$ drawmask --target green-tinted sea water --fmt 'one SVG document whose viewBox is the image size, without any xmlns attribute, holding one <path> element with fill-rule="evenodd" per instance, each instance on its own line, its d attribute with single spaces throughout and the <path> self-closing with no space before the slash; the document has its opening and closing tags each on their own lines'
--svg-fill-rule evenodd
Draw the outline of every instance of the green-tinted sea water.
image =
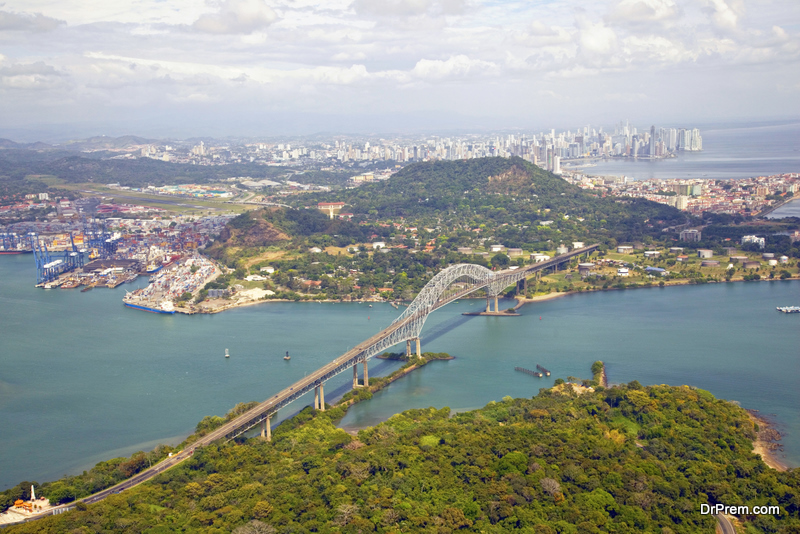
<svg viewBox="0 0 800 534">
<path fill-rule="evenodd" d="M 125 290 L 138 284 L 88 291 L 35 289 L 32 256 L 0 256 L 0 490 L 25 480 L 43 481 L 82 471 L 99 461 L 153 447 L 160 442 L 180 442 L 204 415 L 223 414 L 240 401 L 262 400 L 388 325 L 400 312 L 387 304 L 268 303 L 207 316 L 158 315 L 125 308 L 120 302 Z M 619 291 L 568 296 L 523 307 L 521 317 L 464 317 L 461 312 L 478 310 L 482 301 L 466 300 L 446 306 L 430 316 L 423 332 L 423 350 L 453 353 L 455 361 L 435 362 L 394 383 L 368 402 L 354 406 L 342 422 L 344 428 L 371 425 L 405 409 L 432 406 L 463 410 L 479 407 L 506 395 L 531 397 L 558 377 L 589 377 L 592 361 L 605 360 L 611 383 L 638 380 L 642 383 L 691 384 L 771 416 L 780 424 L 787 463 L 800 466 L 800 316 L 777 313 L 775 306 L 800 304 L 800 282 L 725 284 Z M 353 375 L 346 373 L 325 385 L 327 401 L 345 393 Z M 534 368 L 538 362 L 552 371 L 550 379 L 539 379 L 514 371 L 515 366 Z M 387 374 L 399 364 L 371 359 L 370 376 Z M 297 402 L 280 414 L 285 417 L 303 407 Z M 287 349 L 293 358 L 286 363 L 282 358 Z"/>
</svg>

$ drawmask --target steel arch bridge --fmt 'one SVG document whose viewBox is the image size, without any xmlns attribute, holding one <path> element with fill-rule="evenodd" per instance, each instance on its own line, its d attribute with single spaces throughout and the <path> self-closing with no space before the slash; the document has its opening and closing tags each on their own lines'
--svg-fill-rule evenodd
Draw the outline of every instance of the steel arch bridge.
<svg viewBox="0 0 800 534">
<path fill-rule="evenodd" d="M 459 264 L 446 268 L 433 277 L 404 312 L 388 327 L 354 347 L 338 358 L 283 390 L 273 397 L 261 403 L 198 441 L 198 446 L 220 438 L 234 439 L 255 426 L 262 424 L 262 435 L 269 439 L 270 429 L 268 421 L 279 410 L 314 389 L 314 408 L 325 410 L 324 383 L 331 378 L 352 368 L 354 387 L 358 387 L 357 365 L 364 364 L 363 383 L 368 386 L 367 360 L 405 341 L 407 354 L 411 352 L 410 341 L 416 341 L 416 354 L 421 356 L 420 333 L 429 314 L 442 306 L 480 290 L 486 290 L 488 312 L 494 299 L 496 313 L 498 295 L 506 288 L 526 278 L 535 272 L 555 268 L 575 257 L 589 254 L 598 248 L 596 244 L 537 263 L 516 269 L 493 271 L 475 264 Z"/>
</svg>

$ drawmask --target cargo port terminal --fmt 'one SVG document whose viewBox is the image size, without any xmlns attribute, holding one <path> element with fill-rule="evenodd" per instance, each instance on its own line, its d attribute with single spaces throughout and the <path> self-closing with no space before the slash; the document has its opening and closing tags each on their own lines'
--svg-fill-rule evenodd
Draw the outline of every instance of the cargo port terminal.
<svg viewBox="0 0 800 534">
<path fill-rule="evenodd" d="M 194 313 L 194 309 L 190 307 L 176 308 L 174 303 L 189 293 L 193 299 L 205 285 L 218 277 L 221 273 L 220 269 L 210 260 L 200 255 L 196 255 L 173 262 L 152 275 L 148 286 L 127 293 L 123 300 L 124 305 L 132 308 L 155 313 L 173 314 L 178 311 L 184 313 Z"/>
</svg>

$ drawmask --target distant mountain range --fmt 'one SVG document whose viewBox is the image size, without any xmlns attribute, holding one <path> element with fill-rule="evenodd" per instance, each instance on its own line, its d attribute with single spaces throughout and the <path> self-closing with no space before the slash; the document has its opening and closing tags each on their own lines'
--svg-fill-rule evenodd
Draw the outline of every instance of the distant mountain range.
<svg viewBox="0 0 800 534">
<path fill-rule="evenodd" d="M 54 145 L 41 142 L 27 143 L 18 143 L 9 139 L 0 138 L 0 149 L 56 150 L 84 151 L 89 150 L 118 150 L 145 144 L 157 144 L 162 142 L 158 140 L 148 139 L 136 136 L 128 135 L 119 137 L 97 136 L 86 139 L 71 141 L 61 144 Z"/>
<path fill-rule="evenodd" d="M 45 143 L 40 142 L 30 143 L 18 143 L 8 139 L 0 138 L 0 149 L 23 149 L 40 150 L 52 148 L 54 147 Z"/>
</svg>

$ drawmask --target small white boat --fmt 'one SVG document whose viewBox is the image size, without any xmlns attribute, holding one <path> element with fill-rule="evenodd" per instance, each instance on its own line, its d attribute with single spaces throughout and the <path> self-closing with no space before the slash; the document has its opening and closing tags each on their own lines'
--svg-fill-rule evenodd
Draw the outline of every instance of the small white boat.
<svg viewBox="0 0 800 534">
<path fill-rule="evenodd" d="M 225 358 L 229 358 L 230 356 L 229 351 L 230 350 L 226 348 L 225 351 Z"/>
</svg>

